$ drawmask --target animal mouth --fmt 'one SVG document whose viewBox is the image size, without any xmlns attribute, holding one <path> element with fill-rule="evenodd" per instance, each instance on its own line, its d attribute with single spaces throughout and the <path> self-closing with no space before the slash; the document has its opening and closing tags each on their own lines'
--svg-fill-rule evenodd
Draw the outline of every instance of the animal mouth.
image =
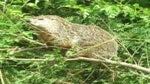
<svg viewBox="0 0 150 84">
<path fill-rule="evenodd" d="M 26 20 L 26 23 L 32 27 L 34 29 L 39 32 L 45 32 L 47 31 L 42 28 L 36 26 L 32 24 L 31 25 L 31 20 L 29 19 L 30 20 Z"/>
</svg>

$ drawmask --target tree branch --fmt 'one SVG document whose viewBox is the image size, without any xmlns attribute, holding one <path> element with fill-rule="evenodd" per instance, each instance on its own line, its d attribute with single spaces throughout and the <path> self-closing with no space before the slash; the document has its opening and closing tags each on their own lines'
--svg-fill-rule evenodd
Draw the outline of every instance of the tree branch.
<svg viewBox="0 0 150 84">
<path fill-rule="evenodd" d="M 145 72 L 150 73 L 150 68 L 147 68 L 139 66 L 135 64 L 131 64 L 124 62 L 118 62 L 107 59 L 103 58 L 105 59 L 98 59 L 90 58 L 80 57 L 76 57 L 78 58 L 66 59 L 66 61 L 73 61 L 80 60 L 87 61 L 98 62 L 109 63 L 110 64 L 123 66 L 131 68 Z"/>
<path fill-rule="evenodd" d="M 150 73 L 150 68 L 146 68 L 135 64 L 125 63 L 127 62 L 121 62 L 113 61 L 109 59 L 104 58 L 100 59 L 91 58 L 81 57 L 77 57 L 75 58 L 65 58 L 65 61 L 79 61 L 77 60 L 86 61 L 95 62 L 102 63 L 100 62 L 105 63 L 110 63 L 108 64 L 123 66 L 131 68 L 142 71 L 148 73 Z M 0 60 L 6 60 L 21 61 L 56 61 L 53 59 L 32 59 L 18 58 L 0 58 Z"/>
</svg>

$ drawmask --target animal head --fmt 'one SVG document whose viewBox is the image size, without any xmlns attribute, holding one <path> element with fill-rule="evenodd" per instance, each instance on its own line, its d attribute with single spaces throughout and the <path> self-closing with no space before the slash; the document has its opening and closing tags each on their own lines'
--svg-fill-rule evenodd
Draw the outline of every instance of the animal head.
<svg viewBox="0 0 150 84">
<path fill-rule="evenodd" d="M 40 16 L 36 16 L 31 18 L 27 20 L 28 23 L 33 26 L 37 28 L 36 29 L 38 28 L 40 30 L 44 30 L 55 33 L 60 29 L 61 29 L 60 20 L 62 18 L 54 15 L 42 15 Z"/>
</svg>

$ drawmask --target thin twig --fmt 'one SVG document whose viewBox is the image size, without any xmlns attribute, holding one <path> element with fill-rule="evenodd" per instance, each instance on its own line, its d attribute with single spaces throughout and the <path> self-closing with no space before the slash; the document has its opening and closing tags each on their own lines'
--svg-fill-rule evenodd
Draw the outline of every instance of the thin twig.
<svg viewBox="0 0 150 84">
<path fill-rule="evenodd" d="M 150 40 L 148 39 L 144 39 L 132 38 L 119 38 L 117 39 L 124 40 L 128 40 L 137 41 L 141 41 Z"/>
<path fill-rule="evenodd" d="M 120 42 L 118 40 L 118 42 L 122 47 L 122 48 L 126 49 L 125 50 L 133 61 L 133 62 L 137 64 L 137 63 L 134 59 L 131 54 L 128 50 L 125 45 L 124 45 Z M 124 60 L 127 61 L 129 59 Z"/>
<path fill-rule="evenodd" d="M 0 49 L 0 52 L 6 51 L 8 49 Z"/>
<path fill-rule="evenodd" d="M 108 28 L 111 33 L 115 36 L 115 34 L 111 28 L 110 25 L 107 24 L 104 20 L 105 19 L 100 18 L 101 22 Z M 123 44 L 120 43 L 122 42 L 120 42 L 117 40 L 116 40 L 127 52 L 134 62 L 134 63 L 138 64 L 136 62 L 129 51 L 128 50 Z M 118 39 L 117 36 L 115 37 Z"/>
<path fill-rule="evenodd" d="M 150 44 L 147 43 L 145 44 L 146 48 L 146 52 L 147 62 L 147 66 L 150 67 L 150 62 L 149 58 L 150 52 L 149 54 L 150 51 L 147 49 L 149 48 L 148 45 Z"/>
<path fill-rule="evenodd" d="M 94 70 L 92 70 L 92 71 L 88 76 L 87 78 L 86 76 L 86 80 L 85 78 L 84 83 L 91 77 L 94 72 Z"/>
<path fill-rule="evenodd" d="M 136 49 L 132 55 L 133 56 L 136 54 L 145 43 L 145 42 L 146 41 L 142 42 L 140 46 Z M 141 62 L 143 54 L 142 56 L 141 54 L 139 61 L 138 59 L 138 64 L 142 63 Z"/>
<path fill-rule="evenodd" d="M 101 22 L 106 26 L 113 35 L 115 35 L 113 31 L 109 25 L 103 20 L 105 19 L 100 18 Z"/>
<path fill-rule="evenodd" d="M 19 35 L 19 36 L 16 34 L 10 33 L 6 33 L 9 35 L 22 39 L 32 43 L 37 44 L 42 46 L 46 46 L 46 44 L 33 40 L 22 35 Z"/>
<path fill-rule="evenodd" d="M 140 46 L 136 49 L 132 55 L 132 58 L 139 50 L 145 43 L 146 42 L 142 42 Z"/>
<path fill-rule="evenodd" d="M 32 59 L 26 58 L 28 59 L 24 58 L 0 58 L 0 60 L 6 60 L 19 61 L 54 61 L 54 59 L 43 59 L 31 58 Z"/>
<path fill-rule="evenodd" d="M 147 75 L 142 74 L 144 73 L 140 74 L 136 72 L 130 71 L 132 73 L 138 76 L 143 77 L 149 79 L 150 79 L 150 75 L 149 74 Z"/>
<path fill-rule="evenodd" d="M 5 84 L 2 73 L 1 69 L 0 71 L 0 76 L 1 84 Z"/>
<path fill-rule="evenodd" d="M 33 43 L 44 46 L 46 46 L 46 44 L 42 43 L 39 42 L 25 37 L 23 35 L 21 38 L 30 42 Z"/>
<path fill-rule="evenodd" d="M 107 43 L 111 42 L 115 40 L 115 38 L 112 38 L 112 39 L 105 41 L 101 43 L 99 43 L 93 46 L 91 46 L 76 53 L 75 54 L 74 56 L 81 54 L 81 53 L 89 51 L 93 49 L 101 46 Z"/>
</svg>

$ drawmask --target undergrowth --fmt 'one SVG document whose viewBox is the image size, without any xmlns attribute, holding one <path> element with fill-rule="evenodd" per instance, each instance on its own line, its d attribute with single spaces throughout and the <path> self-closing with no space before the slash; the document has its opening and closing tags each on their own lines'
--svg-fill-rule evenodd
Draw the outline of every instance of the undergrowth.
<svg viewBox="0 0 150 84">
<path fill-rule="evenodd" d="M 54 84 L 52 83 L 65 84 L 110 84 L 114 83 L 115 84 L 146 84 L 150 83 L 150 75 L 143 72 L 125 67 L 113 65 L 109 64 L 79 61 L 72 61 L 66 62 L 60 48 L 55 48 L 47 47 L 38 41 L 38 36 L 36 32 L 30 26 L 25 23 L 25 20 L 30 17 L 40 15 L 57 15 L 62 17 L 74 23 L 85 24 L 93 24 L 98 26 L 109 32 L 116 37 L 116 39 L 119 45 L 118 57 L 113 58 L 113 60 L 126 62 L 149 68 L 150 68 L 150 13 L 149 3 L 127 0 L 65 0 L 6 0 L 1 0 L 0 3 L 0 64 L 1 62 L 0 68 L 1 74 L 0 72 L 1 79 L 1 83 L 3 79 L 6 84 Z M 149 4 L 144 6 L 143 4 Z M 48 60 L 52 59 L 53 61 Z"/>
</svg>

